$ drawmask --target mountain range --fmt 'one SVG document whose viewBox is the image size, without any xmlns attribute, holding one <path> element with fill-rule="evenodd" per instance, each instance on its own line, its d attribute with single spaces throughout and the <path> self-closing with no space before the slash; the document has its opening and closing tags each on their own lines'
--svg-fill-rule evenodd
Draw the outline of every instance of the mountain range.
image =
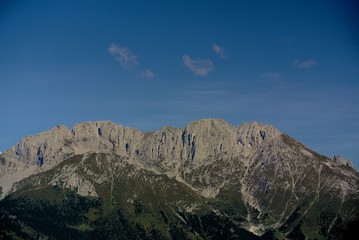
<svg viewBox="0 0 359 240">
<path fill-rule="evenodd" d="M 144 133 L 139 130 L 118 125 L 110 121 L 89 122 L 77 124 L 70 130 L 65 126 L 57 126 L 51 130 L 23 138 L 12 148 L 0 154 L 0 238 L 5 239 L 347 239 L 359 225 L 359 175 L 350 162 L 339 157 L 329 158 L 319 154 L 271 126 L 258 123 L 244 123 L 236 127 L 220 119 L 205 119 L 191 122 L 184 128 L 165 127 L 157 131 Z"/>
</svg>

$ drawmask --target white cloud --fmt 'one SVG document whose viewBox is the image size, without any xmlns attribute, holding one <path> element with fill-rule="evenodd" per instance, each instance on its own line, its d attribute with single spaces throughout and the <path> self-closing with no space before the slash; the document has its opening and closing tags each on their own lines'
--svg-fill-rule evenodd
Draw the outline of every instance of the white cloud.
<svg viewBox="0 0 359 240">
<path fill-rule="evenodd" d="M 282 74 L 277 72 L 268 72 L 270 73 L 265 73 L 261 75 L 261 77 L 276 81 L 278 81 L 282 79 Z"/>
<path fill-rule="evenodd" d="M 150 79 L 154 77 L 154 74 L 151 69 L 147 69 L 147 70 L 141 73 L 141 76 L 145 78 Z"/>
<path fill-rule="evenodd" d="M 202 76 L 206 76 L 213 68 L 213 64 L 211 60 L 207 59 L 193 59 L 188 55 L 183 55 L 182 58 L 184 65 L 190 69 L 195 75 Z"/>
<path fill-rule="evenodd" d="M 298 60 L 295 60 L 293 64 L 293 66 L 299 69 L 308 69 L 312 68 L 317 65 L 317 62 L 314 60 L 309 59 L 309 60 L 302 61 Z"/>
<path fill-rule="evenodd" d="M 224 54 L 224 49 L 215 43 L 214 42 L 212 48 L 215 53 L 220 57 L 223 59 L 227 58 L 226 57 L 225 52 Z"/>
<path fill-rule="evenodd" d="M 123 67 L 128 68 L 136 66 L 139 64 L 138 59 L 138 57 L 131 52 L 128 48 L 119 46 L 113 43 L 112 42 L 110 46 L 107 50 L 121 65 Z"/>
</svg>

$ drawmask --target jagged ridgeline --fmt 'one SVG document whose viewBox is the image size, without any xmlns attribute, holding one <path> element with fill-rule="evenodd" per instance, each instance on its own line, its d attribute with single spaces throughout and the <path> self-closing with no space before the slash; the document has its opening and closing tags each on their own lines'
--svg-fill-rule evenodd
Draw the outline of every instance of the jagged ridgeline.
<svg viewBox="0 0 359 240">
<path fill-rule="evenodd" d="M 90 122 L 75 125 L 71 130 L 62 125 L 46 132 L 24 138 L 12 148 L 0 155 L 0 185 L 1 189 L 0 214 L 0 239 L 347 239 L 359 224 L 359 176 L 349 162 L 337 156 L 332 159 L 320 155 L 271 126 L 257 123 L 247 123 L 235 127 L 222 120 L 206 119 L 189 123 L 185 128 L 165 127 L 159 131 L 144 133 L 137 129 L 126 128 L 108 121 Z"/>
</svg>

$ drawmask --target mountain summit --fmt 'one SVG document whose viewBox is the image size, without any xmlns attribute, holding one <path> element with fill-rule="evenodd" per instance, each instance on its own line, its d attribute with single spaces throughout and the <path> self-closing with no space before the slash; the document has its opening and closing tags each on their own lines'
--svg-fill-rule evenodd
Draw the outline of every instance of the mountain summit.
<svg viewBox="0 0 359 240">
<path fill-rule="evenodd" d="M 254 239 L 258 238 L 344 238 L 359 220 L 359 176 L 350 163 L 338 156 L 331 159 L 318 154 L 271 126 L 253 122 L 234 127 L 223 120 L 205 119 L 189 123 L 185 128 L 165 127 L 158 131 L 144 133 L 139 130 L 121 126 L 108 121 L 88 122 L 75 125 L 71 130 L 64 126 L 58 126 L 48 131 L 24 138 L 13 147 L 0 155 L 0 176 L 2 220 L 6 227 L 0 234 L 28 238 L 49 237 L 60 238 L 65 231 L 69 237 L 84 238 L 101 236 L 99 231 L 105 231 L 109 240 L 120 233 L 132 233 L 139 238 L 161 237 L 167 239 L 203 239 L 221 237 L 231 238 L 246 237 Z M 61 232 L 51 231 L 45 227 L 31 223 L 44 214 L 44 203 L 58 217 L 65 218 L 55 224 Z M 64 209 L 77 213 L 80 218 L 69 219 Z M 105 225 L 117 220 L 124 229 L 112 224 L 110 229 L 104 230 Z M 24 203 L 35 208 L 37 213 L 22 209 Z M 22 215 L 20 211 L 27 211 L 27 216 Z"/>
</svg>

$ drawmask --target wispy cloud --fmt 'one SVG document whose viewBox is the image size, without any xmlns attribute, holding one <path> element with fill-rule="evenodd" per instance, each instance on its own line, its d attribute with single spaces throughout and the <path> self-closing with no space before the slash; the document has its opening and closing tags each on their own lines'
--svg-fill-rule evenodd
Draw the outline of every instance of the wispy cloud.
<svg viewBox="0 0 359 240">
<path fill-rule="evenodd" d="M 145 78 L 150 79 L 154 77 L 154 74 L 151 69 L 147 69 L 147 70 L 141 73 L 141 76 Z"/>
<path fill-rule="evenodd" d="M 270 73 L 265 73 L 261 75 L 261 77 L 275 81 L 278 81 L 282 79 L 282 74 L 277 72 L 268 72 Z"/>
<path fill-rule="evenodd" d="M 193 59 L 188 55 L 183 55 L 182 58 L 184 65 L 190 69 L 195 75 L 200 76 L 206 76 L 212 69 L 213 71 L 213 64 L 211 60 L 209 59 Z"/>
<path fill-rule="evenodd" d="M 138 59 L 138 57 L 131 52 L 128 48 L 119 46 L 113 43 L 112 42 L 110 46 L 107 50 L 121 65 L 122 67 L 129 68 L 136 66 L 139 64 Z"/>
<path fill-rule="evenodd" d="M 214 42 L 212 48 L 213 50 L 220 58 L 225 59 L 226 59 L 226 55 L 224 51 L 224 48 L 221 47 L 215 43 Z"/>
<path fill-rule="evenodd" d="M 317 65 L 317 61 L 309 59 L 310 60 L 299 61 L 301 60 L 295 60 L 293 64 L 293 66 L 299 69 L 309 69 L 315 67 Z"/>
</svg>

